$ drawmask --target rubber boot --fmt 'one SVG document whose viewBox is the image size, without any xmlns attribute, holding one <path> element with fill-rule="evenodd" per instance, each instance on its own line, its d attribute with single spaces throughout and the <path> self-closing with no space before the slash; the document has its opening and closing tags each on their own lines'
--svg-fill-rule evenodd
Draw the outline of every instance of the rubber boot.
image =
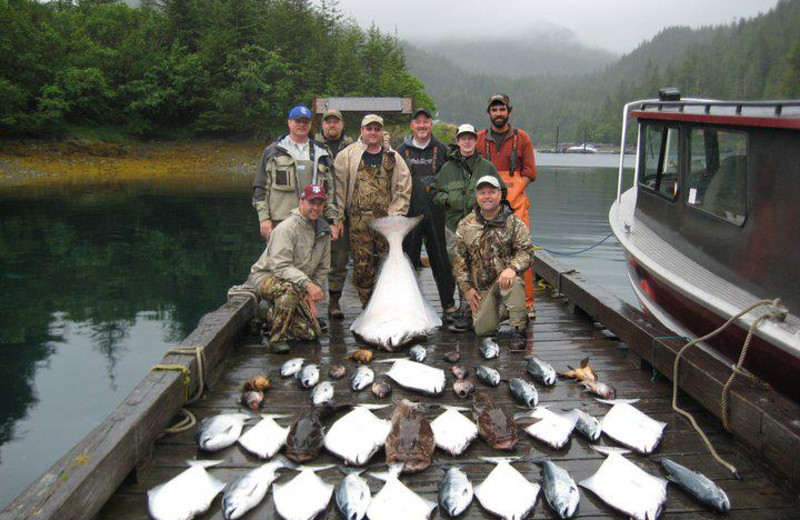
<svg viewBox="0 0 800 520">
<path fill-rule="evenodd" d="M 510 345 L 510 351 L 525 351 L 527 348 L 527 331 L 522 328 L 513 328 L 511 332 Z"/>
<path fill-rule="evenodd" d="M 341 309 L 339 301 L 341 296 L 341 291 L 329 291 L 329 298 L 328 315 L 330 319 L 339 320 L 343 319 L 344 315 Z"/>
</svg>

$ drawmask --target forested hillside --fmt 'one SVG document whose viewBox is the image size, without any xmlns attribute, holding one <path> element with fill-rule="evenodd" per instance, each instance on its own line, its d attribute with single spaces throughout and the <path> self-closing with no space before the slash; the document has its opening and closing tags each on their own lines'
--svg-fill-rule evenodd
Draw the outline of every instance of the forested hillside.
<svg viewBox="0 0 800 520">
<path fill-rule="evenodd" d="M 310 103 L 312 97 L 328 95 L 415 96 L 421 105 L 432 106 L 421 82 L 407 72 L 403 52 L 396 39 L 373 28 L 364 31 L 324 0 L 318 8 L 309 0 L 143 0 L 137 8 L 109 0 L 52 1 L 8 0 L 0 3 L 0 136 L 31 136 L 61 135 L 82 127 L 112 129 L 122 135 L 185 136 L 200 134 L 251 136 L 283 125 L 288 108 L 299 103 Z"/>
<path fill-rule="evenodd" d="M 532 69 L 526 78 L 472 73 L 447 61 L 433 49 L 420 49 L 406 45 L 406 55 L 410 71 L 422 80 L 439 108 L 439 118 L 455 122 L 473 122 L 486 127 L 485 100 L 490 93 L 501 91 L 511 95 L 514 106 L 513 120 L 520 126 L 531 131 L 534 141 L 541 146 L 554 146 L 556 129 L 560 127 L 560 141 L 583 141 L 615 142 L 619 139 L 622 107 L 628 101 L 655 96 L 659 87 L 678 86 L 685 96 L 737 99 L 800 98 L 800 0 L 783 0 L 771 11 L 759 17 L 724 26 L 693 29 L 679 27 L 666 29 L 617 61 L 594 73 L 556 78 Z"/>
</svg>

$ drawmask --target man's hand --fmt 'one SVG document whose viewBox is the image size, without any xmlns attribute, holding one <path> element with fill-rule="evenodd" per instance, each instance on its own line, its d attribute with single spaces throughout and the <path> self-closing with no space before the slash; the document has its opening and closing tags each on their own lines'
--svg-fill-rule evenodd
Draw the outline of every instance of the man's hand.
<svg viewBox="0 0 800 520">
<path fill-rule="evenodd" d="M 471 288 L 464 294 L 468 302 L 473 313 L 478 311 L 480 307 L 482 297 L 475 288 Z"/>
<path fill-rule="evenodd" d="M 317 319 L 317 313 L 316 302 L 307 294 L 303 297 L 309 308 L 313 317 Z"/>
<path fill-rule="evenodd" d="M 309 282 L 306 287 L 306 293 L 311 302 L 318 302 L 324 300 L 324 293 L 320 287 L 313 282 Z"/>
<path fill-rule="evenodd" d="M 273 229 L 273 221 L 269 219 L 260 222 L 260 233 L 265 240 L 268 241 L 271 233 Z"/>
<path fill-rule="evenodd" d="M 499 276 L 497 281 L 498 285 L 501 289 L 509 289 L 513 284 L 515 280 L 516 276 L 516 271 L 512 268 L 508 267 L 501 272 Z"/>
<path fill-rule="evenodd" d="M 344 226 L 342 222 L 338 223 L 340 224 L 331 225 L 331 238 L 334 242 L 335 241 L 340 238 L 343 234 L 343 226 Z"/>
</svg>

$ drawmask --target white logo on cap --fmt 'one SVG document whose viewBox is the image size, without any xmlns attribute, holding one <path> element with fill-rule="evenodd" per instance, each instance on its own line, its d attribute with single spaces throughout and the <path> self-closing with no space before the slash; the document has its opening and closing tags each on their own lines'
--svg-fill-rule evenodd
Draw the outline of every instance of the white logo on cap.
<svg viewBox="0 0 800 520">
<path fill-rule="evenodd" d="M 318 186 L 313 186 L 312 188 L 312 192 L 315 193 L 320 193 L 321 191 L 320 187 Z"/>
</svg>

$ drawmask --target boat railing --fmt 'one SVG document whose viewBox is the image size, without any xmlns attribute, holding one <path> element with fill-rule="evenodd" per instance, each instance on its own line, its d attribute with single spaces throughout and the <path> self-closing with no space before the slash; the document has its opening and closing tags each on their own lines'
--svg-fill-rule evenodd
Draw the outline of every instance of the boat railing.
<svg viewBox="0 0 800 520">
<path fill-rule="evenodd" d="M 695 99 L 677 101 L 671 101 L 649 100 L 641 102 L 640 110 L 656 109 L 659 111 L 666 109 L 677 109 L 678 112 L 682 112 L 688 107 L 697 107 L 702 108 L 704 113 L 710 115 L 714 113 L 715 109 L 732 108 L 736 115 L 745 115 L 746 110 L 758 110 L 762 112 L 767 108 L 776 117 L 781 117 L 785 108 L 789 107 L 794 108 L 800 108 L 800 100 L 762 101 L 723 101 Z"/>
</svg>

